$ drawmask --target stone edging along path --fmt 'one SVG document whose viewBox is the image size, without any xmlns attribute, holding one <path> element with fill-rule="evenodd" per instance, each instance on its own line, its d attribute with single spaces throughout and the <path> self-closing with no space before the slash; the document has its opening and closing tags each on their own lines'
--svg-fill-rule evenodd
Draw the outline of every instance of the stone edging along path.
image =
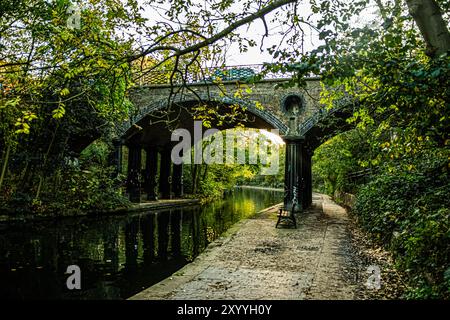
<svg viewBox="0 0 450 320">
<path fill-rule="evenodd" d="M 327 196 L 320 194 L 314 194 L 312 208 L 298 215 L 298 229 L 275 228 L 277 205 L 260 212 L 253 218 L 240 221 L 218 239 L 209 245 L 206 250 L 193 261 L 168 278 L 131 297 L 132 300 L 190 299 L 228 299 L 233 300 L 286 299 L 290 300 L 309 299 L 360 299 L 383 298 L 381 294 L 366 286 L 368 262 L 362 260 L 352 239 L 348 216 L 344 208 L 340 207 Z"/>
</svg>

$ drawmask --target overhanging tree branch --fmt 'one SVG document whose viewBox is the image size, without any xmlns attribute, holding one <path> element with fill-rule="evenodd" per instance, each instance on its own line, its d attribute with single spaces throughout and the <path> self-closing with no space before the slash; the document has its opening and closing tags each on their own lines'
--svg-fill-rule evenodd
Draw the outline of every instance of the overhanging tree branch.
<svg viewBox="0 0 450 320">
<path fill-rule="evenodd" d="M 226 28 L 212 36 L 201 41 L 193 45 L 187 47 L 183 49 L 178 49 L 174 47 L 168 46 L 152 47 L 136 55 L 128 57 L 128 63 L 133 61 L 149 54 L 157 51 L 168 50 L 174 51 L 173 56 L 181 56 L 193 52 L 197 51 L 203 48 L 213 44 L 219 40 L 225 37 L 240 27 L 251 22 L 255 20 L 263 17 L 269 13 L 279 8 L 288 4 L 297 2 L 297 0 L 278 0 L 255 12 L 231 24 Z"/>
</svg>

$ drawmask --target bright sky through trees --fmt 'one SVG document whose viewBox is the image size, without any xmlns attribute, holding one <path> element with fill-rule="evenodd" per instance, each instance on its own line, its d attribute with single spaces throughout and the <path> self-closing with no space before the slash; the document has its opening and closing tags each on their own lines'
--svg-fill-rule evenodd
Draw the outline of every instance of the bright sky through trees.
<svg viewBox="0 0 450 320">
<path fill-rule="evenodd" d="M 223 53 L 226 57 L 226 65 L 232 66 L 238 65 L 261 64 L 267 62 L 271 63 L 277 60 L 266 50 L 272 46 L 281 44 L 281 48 L 287 48 L 288 46 L 280 33 L 285 31 L 286 26 L 273 24 L 268 22 L 275 18 L 275 12 L 267 14 L 266 19 L 268 27 L 268 36 L 265 36 L 266 32 L 263 21 L 259 19 L 248 25 L 244 25 L 238 29 L 238 33 L 244 37 L 255 41 L 257 45 L 253 47 L 248 47 L 247 52 L 240 52 L 238 42 L 227 43 L 223 48 Z M 354 25 L 369 25 L 376 22 L 376 14 L 378 10 L 376 4 L 372 0 L 373 4 L 367 6 L 365 12 L 352 20 Z M 177 23 L 172 21 L 163 15 L 163 9 L 170 7 L 170 1 L 166 1 L 161 7 L 161 11 L 156 11 L 147 6 L 144 6 L 143 16 L 151 22 L 159 20 L 163 18 L 165 22 L 170 23 L 176 28 L 178 27 Z M 319 39 L 317 31 L 309 27 L 305 27 L 305 35 L 303 41 L 304 53 L 309 52 L 318 46 L 323 44 L 323 41 Z M 302 13 L 303 17 L 314 23 L 318 20 L 312 12 L 309 1 L 305 0 L 298 4 L 298 12 Z M 231 7 L 231 11 L 240 12 L 240 6 L 241 2 L 237 1 Z M 138 0 L 141 4 L 145 4 L 146 0 Z M 203 3 L 205 2 L 196 0 L 192 3 Z M 224 23 L 223 28 L 228 27 Z M 260 42 L 263 41 L 262 47 Z M 289 10 L 290 6 L 286 8 Z"/>
</svg>

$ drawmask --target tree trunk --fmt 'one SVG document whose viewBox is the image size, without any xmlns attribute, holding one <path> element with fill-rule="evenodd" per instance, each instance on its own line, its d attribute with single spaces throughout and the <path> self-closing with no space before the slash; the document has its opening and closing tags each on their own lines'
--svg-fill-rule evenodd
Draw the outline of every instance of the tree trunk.
<svg viewBox="0 0 450 320">
<path fill-rule="evenodd" d="M 39 181 L 35 197 L 35 200 L 38 200 L 40 196 L 41 191 L 44 179 L 44 171 L 46 167 L 48 158 L 50 154 L 51 149 L 55 140 L 57 131 L 59 127 L 59 125 L 57 124 L 51 140 L 46 153 L 44 156 L 43 162 L 42 164 L 42 168 L 39 174 Z"/>
<path fill-rule="evenodd" d="M 10 154 L 10 145 L 8 145 L 6 150 L 6 154 L 5 155 L 1 172 L 0 179 L 0 191 L 3 184 L 4 179 L 9 158 Z"/>
<path fill-rule="evenodd" d="M 196 184 L 197 178 L 198 166 L 197 164 L 193 164 L 192 177 L 192 193 L 195 194 L 196 194 L 197 190 L 197 186 Z"/>
<path fill-rule="evenodd" d="M 208 165 L 205 165 L 205 169 L 203 173 L 203 177 L 202 180 L 205 181 L 207 176 L 208 169 Z"/>
<path fill-rule="evenodd" d="M 426 51 L 427 55 L 431 57 L 438 56 L 450 50 L 450 33 L 444 20 L 439 6 L 435 0 L 406 0 L 407 5 L 410 13 L 416 22 L 425 41 L 428 49 Z"/>
<path fill-rule="evenodd" d="M 28 178 L 30 173 L 30 169 L 31 165 L 29 160 L 27 160 L 25 166 L 24 171 L 23 169 L 23 174 L 20 178 L 20 189 L 24 192 L 25 190 L 26 182 Z"/>
</svg>

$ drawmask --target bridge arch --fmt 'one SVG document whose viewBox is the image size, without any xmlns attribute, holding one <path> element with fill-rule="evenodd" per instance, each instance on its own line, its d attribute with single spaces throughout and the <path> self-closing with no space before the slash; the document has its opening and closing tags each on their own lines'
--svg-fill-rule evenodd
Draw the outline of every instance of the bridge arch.
<svg viewBox="0 0 450 320">
<path fill-rule="evenodd" d="M 337 107 L 328 112 L 323 109 L 316 109 L 307 119 L 293 110 L 292 106 L 296 106 L 300 109 L 311 108 L 310 104 L 306 101 L 301 93 L 290 92 L 276 105 L 270 103 L 269 108 L 257 108 L 255 101 L 261 101 L 254 96 L 249 100 L 228 97 L 215 93 L 210 94 L 186 95 L 171 102 L 172 109 L 188 109 L 185 114 L 176 119 L 177 125 L 170 130 L 164 122 L 158 124 L 158 118 L 152 119 L 153 114 L 167 110 L 168 106 L 168 99 L 154 99 L 149 103 L 140 105 L 139 112 L 126 123 L 119 127 L 117 133 L 121 138 L 121 142 L 127 145 L 129 150 L 128 167 L 128 191 L 132 201 L 140 202 L 141 186 L 148 195 L 147 199 L 152 200 L 156 198 L 155 186 L 159 184 L 159 190 L 165 199 L 173 194 L 178 197 L 183 194 L 182 179 L 182 166 L 171 163 L 170 154 L 172 147 L 171 132 L 178 128 L 187 129 L 193 136 L 194 120 L 189 108 L 196 106 L 200 102 L 206 104 L 227 107 L 234 104 L 244 107 L 246 113 L 253 117 L 253 121 L 243 123 L 246 127 L 262 129 L 278 129 L 286 145 L 285 182 L 285 205 L 293 199 L 294 194 L 293 190 L 297 190 L 297 199 L 301 199 L 304 209 L 312 203 L 312 166 L 311 159 L 315 149 L 322 144 L 324 137 L 333 133 L 337 126 L 343 131 L 349 125 L 344 121 L 348 116 L 348 111 L 343 111 L 342 106 Z M 145 173 L 140 175 L 142 148 L 146 153 Z M 159 182 L 155 181 L 157 174 L 156 165 L 158 154 L 162 155 L 160 163 L 165 167 L 160 167 Z M 329 118 L 341 119 L 330 127 L 321 125 Z M 220 130 L 233 128 L 236 124 L 226 123 L 220 126 L 213 126 Z M 273 112 L 276 107 L 281 113 Z M 296 121 L 292 122 L 293 115 Z"/>
<path fill-rule="evenodd" d="M 261 108 L 252 100 L 233 98 L 216 94 L 200 94 L 196 95 L 186 95 L 171 102 L 169 109 L 168 99 L 160 99 L 139 108 L 139 112 L 127 122 L 122 124 L 115 132 L 119 138 L 117 146 L 120 151 L 122 143 L 128 147 L 128 170 L 127 189 L 131 201 L 140 202 L 141 188 L 146 193 L 148 200 L 156 200 L 158 191 L 154 190 L 159 186 L 159 192 L 163 198 L 169 198 L 173 195 L 177 197 L 183 196 L 183 169 L 182 165 L 173 164 L 170 157 L 172 148 L 174 144 L 171 140 L 172 131 L 179 128 L 187 129 L 194 137 L 194 120 L 192 109 L 200 103 L 221 109 L 220 113 L 228 113 L 230 105 L 238 105 L 243 109 L 239 111 L 247 116 L 245 120 L 233 122 L 224 122 L 220 125 L 211 124 L 215 129 L 224 130 L 236 127 L 239 123 L 249 128 L 264 129 L 277 129 L 279 134 L 284 136 L 288 131 L 288 126 L 269 109 Z M 143 165 L 142 150 L 144 150 L 145 164 L 145 170 L 141 169 Z M 159 119 L 160 114 L 169 114 L 168 118 Z M 118 164 L 122 163 L 121 155 L 117 154 Z M 157 168 L 158 156 L 160 156 L 159 169 Z M 159 181 L 155 180 L 158 175 Z"/>
<path fill-rule="evenodd" d="M 218 94 L 208 94 L 200 93 L 196 95 L 186 95 L 179 99 L 173 100 L 170 104 L 176 108 L 178 106 L 194 106 L 199 103 L 221 105 L 228 106 L 236 104 L 244 108 L 244 112 L 253 117 L 254 117 L 255 123 L 246 122 L 245 125 L 252 128 L 265 129 L 278 129 L 281 135 L 288 133 L 288 126 L 278 117 L 266 108 L 259 108 L 254 101 L 250 100 L 235 98 L 231 98 L 226 96 L 222 96 Z M 138 113 L 128 121 L 119 126 L 117 130 L 117 136 L 127 141 L 127 139 L 136 133 L 136 129 L 142 128 L 141 124 L 145 121 L 146 118 L 151 117 L 154 113 L 162 111 L 168 108 L 168 99 L 160 99 L 138 109 Z M 231 126 L 217 129 L 228 129 L 233 127 L 233 123 Z"/>
</svg>

